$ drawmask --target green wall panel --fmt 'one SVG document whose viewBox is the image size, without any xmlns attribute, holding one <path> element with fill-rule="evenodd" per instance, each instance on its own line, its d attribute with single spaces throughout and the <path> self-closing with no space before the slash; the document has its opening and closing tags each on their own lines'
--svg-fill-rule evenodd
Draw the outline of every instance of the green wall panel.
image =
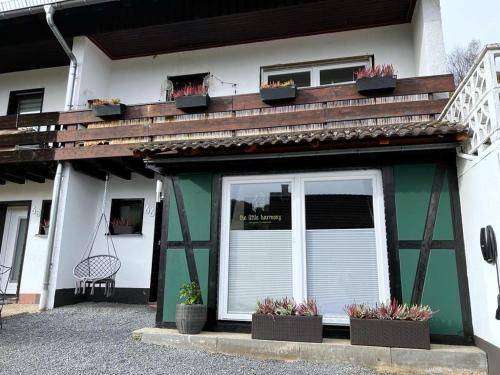
<svg viewBox="0 0 500 375">
<path fill-rule="evenodd" d="M 405 249 L 399 251 L 400 257 L 400 264 L 401 284 L 403 300 L 402 302 L 405 303 L 410 304 L 413 290 L 415 277 L 417 268 L 420 251 L 419 249 Z"/>
<path fill-rule="evenodd" d="M 456 267 L 455 250 L 441 250 L 431 250 L 424 287 L 422 298 L 422 303 L 430 306 L 437 313 L 430 322 L 431 333 L 435 334 L 452 335 L 463 335 L 463 329 L 457 272 Z"/>
<path fill-rule="evenodd" d="M 180 175 L 180 182 L 181 188 L 183 195 L 184 203 L 189 226 L 190 233 L 192 241 L 210 241 L 211 203 L 212 176 L 209 174 L 193 174 L 191 175 Z"/>
<path fill-rule="evenodd" d="M 176 304 L 180 302 L 179 293 L 180 287 L 185 283 L 190 282 L 185 253 L 185 249 L 170 249 L 167 251 L 166 262 L 165 285 L 163 307 L 163 321 L 168 322 L 175 322 L 175 312 Z M 208 275 L 209 253 L 209 249 L 194 249 L 195 258 L 203 301 L 206 305 L 208 289 Z"/>
<path fill-rule="evenodd" d="M 182 241 L 183 239 L 180 223 L 175 195 L 173 191 L 173 185 L 170 181 L 170 198 L 168 212 L 168 241 Z"/>
<path fill-rule="evenodd" d="M 454 238 L 451 204 L 447 175 L 445 175 L 445 179 L 443 184 L 443 188 L 440 197 L 436 219 L 433 238 L 435 240 L 453 240 Z"/>
<path fill-rule="evenodd" d="M 463 325 L 455 249 L 431 249 L 422 294 L 422 304 L 429 304 L 433 310 L 438 311 L 430 324 L 432 334 L 452 335 L 463 336 Z M 395 199 L 399 240 L 422 240 L 436 166 L 432 164 L 422 164 L 418 165 L 399 165 L 394 167 Z M 454 236 L 451 204 L 448 180 L 449 175 L 445 174 L 436 216 L 435 226 L 433 236 L 433 240 L 454 240 Z M 401 249 L 399 252 L 402 296 L 405 303 L 411 303 L 411 297 L 420 253 L 418 249 Z"/>
<path fill-rule="evenodd" d="M 427 214 L 435 169 L 435 165 L 431 164 L 418 164 L 416 165 L 398 165 L 394 167 L 394 181 L 396 190 L 395 195 L 398 236 L 399 240 L 422 240 Z"/>
</svg>

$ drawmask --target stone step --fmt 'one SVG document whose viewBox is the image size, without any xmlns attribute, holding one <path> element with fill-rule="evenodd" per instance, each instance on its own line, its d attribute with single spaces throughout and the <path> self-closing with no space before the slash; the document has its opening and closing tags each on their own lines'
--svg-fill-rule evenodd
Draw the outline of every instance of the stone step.
<svg viewBox="0 0 500 375">
<path fill-rule="evenodd" d="M 348 340 L 332 339 L 325 339 L 323 343 L 308 343 L 273 341 L 253 340 L 249 334 L 243 334 L 219 332 L 203 332 L 198 335 L 181 335 L 175 329 L 144 328 L 133 332 L 133 337 L 145 343 L 182 348 L 197 349 L 231 355 L 238 355 L 263 359 L 317 361 L 355 365 L 372 368 L 383 371 L 402 373 L 409 371 L 413 374 L 487 374 L 487 358 L 485 353 L 477 347 L 469 346 L 432 345 L 431 350 L 354 346 Z"/>
</svg>

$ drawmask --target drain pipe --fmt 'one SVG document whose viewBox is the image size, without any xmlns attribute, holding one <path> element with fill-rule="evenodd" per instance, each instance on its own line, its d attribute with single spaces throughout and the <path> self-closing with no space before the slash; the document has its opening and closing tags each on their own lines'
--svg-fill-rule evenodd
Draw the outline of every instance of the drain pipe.
<svg viewBox="0 0 500 375">
<path fill-rule="evenodd" d="M 47 309 L 48 305 L 49 288 L 52 266 L 52 261 L 54 249 L 55 236 L 57 221 L 60 194 L 61 192 L 62 174 L 63 166 L 62 162 L 58 162 L 56 173 L 54 180 L 52 199 L 49 222 L 49 231 L 47 241 L 47 253 L 45 263 L 45 267 L 39 306 L 39 310 L 43 311 Z M 53 21 L 53 16 L 55 12 L 55 7 L 48 5 L 44 7 L 46 14 L 46 21 L 51 30 L 70 60 L 70 66 L 67 89 L 65 103 L 65 111 L 71 110 L 73 102 L 74 91 L 76 76 L 77 60 Z"/>
<path fill-rule="evenodd" d="M 66 42 L 55 24 L 53 18 L 55 12 L 55 8 L 51 5 L 44 6 L 46 14 L 46 21 L 49 27 L 60 44 L 64 51 L 70 59 L 70 64 L 68 80 L 68 84 L 66 93 L 65 106 L 65 111 L 68 111 L 72 109 L 73 103 L 74 90 L 76 78 L 77 60 L 71 49 Z"/>
<path fill-rule="evenodd" d="M 54 248 L 56 224 L 57 224 L 57 217 L 61 187 L 63 163 L 59 162 L 57 166 L 56 174 L 54 179 L 54 183 L 49 221 L 49 231 L 47 241 L 47 253 L 44 272 L 41 296 L 40 297 L 39 310 L 42 311 L 47 310 L 49 286 L 51 273 L 53 252 Z"/>
</svg>

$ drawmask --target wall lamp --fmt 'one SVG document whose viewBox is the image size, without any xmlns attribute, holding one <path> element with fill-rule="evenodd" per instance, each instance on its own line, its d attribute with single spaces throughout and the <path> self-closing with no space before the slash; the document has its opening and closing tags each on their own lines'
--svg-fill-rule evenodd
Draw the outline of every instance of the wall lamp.
<svg viewBox="0 0 500 375">
<path fill-rule="evenodd" d="M 495 318 L 500 321 L 500 278 L 497 245 L 495 233 L 491 225 L 487 225 L 489 226 L 481 228 L 480 237 L 480 241 L 482 254 L 485 261 L 490 264 L 494 264 L 496 267 L 496 271 L 497 281 L 499 293 L 497 297 L 497 308 Z"/>
</svg>

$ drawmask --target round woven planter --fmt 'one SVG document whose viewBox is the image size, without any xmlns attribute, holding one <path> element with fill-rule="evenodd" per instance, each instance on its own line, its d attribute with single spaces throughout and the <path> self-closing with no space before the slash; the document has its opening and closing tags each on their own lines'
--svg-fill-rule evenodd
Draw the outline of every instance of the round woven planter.
<svg viewBox="0 0 500 375">
<path fill-rule="evenodd" d="M 196 304 L 192 305 L 177 304 L 176 309 L 176 326 L 180 334 L 197 334 L 201 332 L 206 322 L 207 318 L 207 305 Z"/>
</svg>

